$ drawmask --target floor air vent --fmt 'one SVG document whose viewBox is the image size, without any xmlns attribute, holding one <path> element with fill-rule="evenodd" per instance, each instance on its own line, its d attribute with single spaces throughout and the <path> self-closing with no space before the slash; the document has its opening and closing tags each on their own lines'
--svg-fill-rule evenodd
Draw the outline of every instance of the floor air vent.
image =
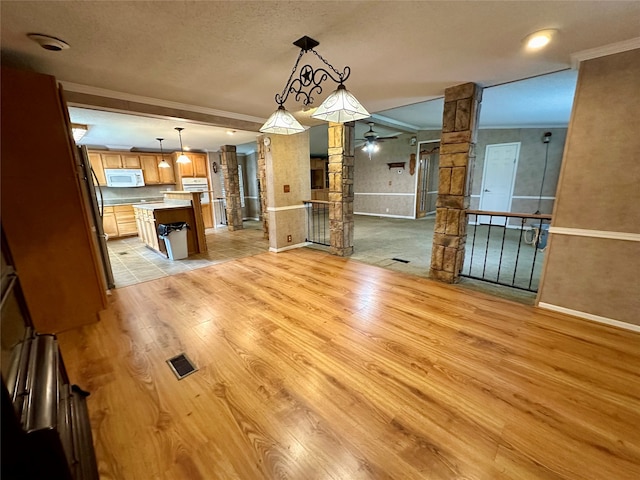
<svg viewBox="0 0 640 480">
<path fill-rule="evenodd" d="M 185 354 L 180 354 L 168 360 L 167 361 L 172 370 L 179 380 L 198 370 L 193 364 L 186 356 Z"/>
<path fill-rule="evenodd" d="M 396 257 L 392 258 L 393 261 L 395 261 L 407 264 L 411 262 L 410 261 L 398 258 L 394 258 Z"/>
</svg>

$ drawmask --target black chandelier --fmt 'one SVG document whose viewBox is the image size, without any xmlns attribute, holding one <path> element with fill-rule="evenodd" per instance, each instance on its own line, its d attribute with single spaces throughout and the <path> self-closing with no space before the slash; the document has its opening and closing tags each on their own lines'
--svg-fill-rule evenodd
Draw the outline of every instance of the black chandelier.
<svg viewBox="0 0 640 480">
<path fill-rule="evenodd" d="M 259 131 L 264 133 L 287 134 L 294 134 L 304 131 L 304 127 L 285 109 L 284 105 L 290 94 L 295 94 L 295 101 L 301 101 L 307 107 L 313 104 L 315 95 L 320 95 L 323 90 L 322 83 L 329 78 L 338 84 L 338 88 L 327 97 L 311 116 L 315 118 L 331 122 L 342 123 L 369 117 L 370 115 L 353 95 L 345 88 L 344 83 L 350 76 L 351 71 L 349 66 L 345 66 L 342 72 L 337 70 L 314 49 L 320 43 L 308 36 L 304 36 L 293 43 L 300 51 L 288 80 L 280 94 L 276 94 L 275 98 L 278 108 L 269 118 Z M 294 78 L 301 59 L 307 52 L 311 52 L 319 58 L 329 69 L 321 67 L 315 69 L 307 63 L 299 69 L 298 77 Z"/>
</svg>

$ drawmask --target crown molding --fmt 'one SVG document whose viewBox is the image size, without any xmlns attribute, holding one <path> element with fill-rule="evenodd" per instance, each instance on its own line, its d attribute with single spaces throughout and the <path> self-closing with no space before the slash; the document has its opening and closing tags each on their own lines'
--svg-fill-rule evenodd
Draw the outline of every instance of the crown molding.
<svg viewBox="0 0 640 480">
<path fill-rule="evenodd" d="M 636 37 L 631 39 L 603 46 L 577 52 L 571 55 L 571 64 L 573 69 L 579 69 L 580 63 L 586 60 L 614 54 L 640 48 L 640 37 Z"/>
<path fill-rule="evenodd" d="M 235 119 L 251 122 L 264 123 L 267 119 L 231 112 L 223 111 L 206 107 L 187 104 L 121 92 L 70 82 L 60 80 L 59 82 L 66 91 L 120 100 L 168 108 L 172 109 L 189 111 L 203 114 Z"/>
<path fill-rule="evenodd" d="M 418 126 L 397 120 L 391 118 L 383 115 L 377 114 L 371 114 L 370 118 L 373 119 L 376 124 L 390 128 L 397 128 L 407 133 L 416 133 L 421 130 Z M 362 122 L 366 123 L 367 119 Z"/>
</svg>

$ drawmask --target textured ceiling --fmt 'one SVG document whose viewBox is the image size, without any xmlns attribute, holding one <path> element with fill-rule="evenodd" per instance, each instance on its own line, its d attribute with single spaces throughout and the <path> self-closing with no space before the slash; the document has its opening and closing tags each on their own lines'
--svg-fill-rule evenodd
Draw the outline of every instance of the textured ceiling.
<svg viewBox="0 0 640 480">
<path fill-rule="evenodd" d="M 183 2 L 179 1 L 67 1 L 1 1 L 2 62 L 54 75 L 61 81 L 211 109 L 265 119 L 275 109 L 274 95 L 282 90 L 299 50 L 291 42 L 306 34 L 321 42 L 316 50 L 339 69 L 349 64 L 353 72 L 346 84 L 372 114 L 441 97 L 446 87 L 471 81 L 487 87 L 570 68 L 570 54 L 637 37 L 640 20 L 640 2 L 628 1 L 533 2 L 325 1 L 220 1 Z M 522 39 L 529 33 L 544 28 L 557 28 L 560 34 L 546 50 L 532 54 L 522 49 Z M 58 37 L 70 44 L 71 48 L 57 53 L 44 50 L 27 38 L 26 33 L 41 33 Z M 407 123 L 424 128 L 426 115 L 404 112 L 417 118 Z M 286 105 L 291 112 L 301 109 L 292 99 Z M 400 119 L 404 114 L 393 109 L 387 116 Z M 309 53 L 303 58 L 317 60 Z"/>
</svg>

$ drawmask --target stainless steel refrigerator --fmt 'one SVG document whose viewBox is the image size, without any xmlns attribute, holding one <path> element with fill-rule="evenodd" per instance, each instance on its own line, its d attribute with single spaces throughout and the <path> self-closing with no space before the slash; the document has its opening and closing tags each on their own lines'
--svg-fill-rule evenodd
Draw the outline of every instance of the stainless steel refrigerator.
<svg viewBox="0 0 640 480">
<path fill-rule="evenodd" d="M 90 162 L 87 149 L 84 145 L 77 147 L 78 155 L 76 156 L 81 177 L 81 186 L 87 209 L 92 232 L 94 232 L 94 244 L 99 257 L 102 268 L 103 276 L 106 288 L 111 289 L 115 287 L 115 284 L 107 247 L 107 238 L 103 228 L 103 215 L 104 209 L 102 192 L 97 179 Z"/>
</svg>

